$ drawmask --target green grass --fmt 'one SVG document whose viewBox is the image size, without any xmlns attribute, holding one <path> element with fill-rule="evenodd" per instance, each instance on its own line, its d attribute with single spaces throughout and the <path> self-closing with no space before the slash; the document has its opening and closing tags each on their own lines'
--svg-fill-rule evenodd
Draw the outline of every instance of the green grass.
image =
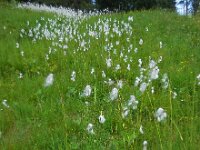
<svg viewBox="0 0 200 150">
<path fill-rule="evenodd" d="M 3 104 L 0 104 L 0 149 L 104 149 L 142 149 L 142 144 L 144 140 L 148 140 L 148 149 L 160 149 L 167 150 L 172 149 L 177 150 L 198 149 L 200 134 L 200 86 L 197 85 L 197 75 L 200 74 L 200 18 L 198 15 L 191 18 L 179 16 L 173 12 L 161 10 L 156 10 L 97 16 L 81 21 L 68 20 L 63 17 L 58 17 L 53 14 L 41 12 L 36 12 L 28 10 L 18 9 L 9 5 L 0 3 L 0 101 L 7 100 L 10 107 L 6 108 Z M 58 50 L 49 55 L 49 60 L 45 60 L 46 55 L 52 46 L 51 41 L 44 39 L 38 40 L 34 43 L 32 38 L 25 36 L 20 38 L 20 30 L 24 28 L 26 32 L 31 28 L 35 28 L 37 20 L 44 26 L 48 19 L 57 20 L 57 25 L 54 29 L 61 29 L 61 26 L 68 27 L 77 32 L 71 40 L 68 33 L 64 34 L 70 39 L 67 43 L 68 47 L 65 56 L 63 48 L 55 48 Z M 116 19 L 122 27 L 123 22 L 128 23 L 128 16 L 134 16 L 134 21 L 129 23 L 132 28 L 133 33 L 130 37 L 129 32 L 124 32 L 121 37 L 117 36 L 113 33 L 113 38 L 108 35 L 108 42 L 105 41 L 105 35 L 97 31 L 101 36 L 97 39 L 89 36 L 86 26 L 91 25 L 92 30 L 99 19 L 103 21 L 110 19 L 109 23 L 112 27 Z M 149 56 L 156 61 L 161 55 L 163 58 L 162 62 L 158 64 L 160 70 L 158 79 L 151 82 L 146 91 L 142 93 L 134 86 L 135 78 L 140 75 L 138 67 L 138 59 L 142 59 L 144 68 L 148 68 Z M 115 81 L 123 80 L 124 85 L 122 89 L 119 89 L 119 98 L 114 101 L 110 101 L 109 94 L 115 85 L 109 86 L 103 82 L 110 78 Z M 139 102 L 137 110 L 131 110 L 127 118 L 122 118 L 121 114 L 124 105 L 129 99 L 131 95 L 135 95 Z M 105 59 L 109 56 L 108 52 L 105 52 L 104 47 L 109 43 L 113 43 L 117 56 L 111 51 L 110 56 L 112 59 L 112 67 L 107 69 Z M 160 107 L 164 108 L 168 115 L 165 121 L 159 123 L 154 116 L 155 111 Z M 79 50 L 79 40 L 75 41 L 81 35 L 80 40 L 90 41 L 90 47 L 87 51 Z M 120 56 L 120 51 L 124 48 L 124 56 L 127 55 L 128 59 L 132 58 L 131 71 L 126 70 L 127 64 Z M 54 82 L 52 86 L 48 87 L 43 86 L 46 78 L 49 73 L 54 73 Z M 161 81 L 163 73 L 167 73 L 169 78 L 169 86 L 165 91 L 161 85 Z M 84 97 L 80 96 L 87 84 L 92 86 L 92 94 L 88 97 Z M 89 122 L 94 125 L 94 135 L 89 134 L 86 129 Z M 106 120 L 105 124 L 100 124 L 98 120 L 102 110 Z M 70 80 L 72 70 L 76 71 L 76 82 Z M 121 64 L 121 68 L 118 72 L 114 69 L 117 64 Z M 138 43 L 140 38 L 144 39 L 144 43 L 141 47 Z M 139 129 L 141 124 L 144 129 L 144 134 L 140 134 Z M 127 51 L 131 43 L 134 49 L 129 53 Z M 163 41 L 163 49 L 159 48 L 159 41 Z M 101 76 L 103 70 L 107 76 L 105 80 Z M 151 94 L 151 86 L 155 87 L 155 93 Z M 173 92 L 177 93 L 176 99 L 172 99 Z M 96 69 L 94 75 L 90 74 L 92 68 Z M 138 49 L 138 53 L 133 53 L 136 46 Z M 120 45 L 116 46 L 115 41 L 120 41 Z M 24 51 L 24 56 L 20 56 L 20 51 Z M 16 48 L 16 43 L 19 43 L 20 49 Z M 18 78 L 21 71 L 23 78 Z M 45 21 L 41 21 L 41 17 L 45 17 Z M 129 36 L 130 42 L 125 39 Z M 53 40 L 58 43 L 58 38 Z M 27 24 L 28 20 L 30 24 L 28 28 Z M 146 28 L 147 26 L 149 30 L 147 33 Z M 84 103 L 89 102 L 88 106 Z"/>
</svg>

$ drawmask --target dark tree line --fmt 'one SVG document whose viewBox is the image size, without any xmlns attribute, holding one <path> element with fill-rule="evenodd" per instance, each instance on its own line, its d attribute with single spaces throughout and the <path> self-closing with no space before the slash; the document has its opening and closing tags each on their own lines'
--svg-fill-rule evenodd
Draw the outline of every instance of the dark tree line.
<svg viewBox="0 0 200 150">
<path fill-rule="evenodd" d="M 100 10 L 108 8 L 110 10 L 117 10 L 124 11 L 133 10 L 150 9 L 159 8 L 174 9 L 175 7 L 175 1 L 177 0 L 17 0 L 15 1 L 24 2 L 34 2 L 36 3 L 49 5 L 56 6 L 60 6 L 69 7 L 75 9 L 81 9 L 90 10 L 95 8 L 96 9 L 100 9 Z M 193 3 L 194 10 L 196 11 L 199 5 L 200 1 L 200 0 L 181 0 L 187 2 L 192 1 Z M 95 2 L 95 3 L 92 2 L 96 1 Z M 10 1 L 12 0 L 7 0 Z"/>
</svg>

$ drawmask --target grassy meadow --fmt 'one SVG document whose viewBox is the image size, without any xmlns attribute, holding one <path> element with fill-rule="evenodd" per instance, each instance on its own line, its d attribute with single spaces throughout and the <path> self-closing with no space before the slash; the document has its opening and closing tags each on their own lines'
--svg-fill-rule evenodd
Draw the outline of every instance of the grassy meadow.
<svg viewBox="0 0 200 150">
<path fill-rule="evenodd" d="M 41 149 L 53 149 L 58 150 L 67 149 L 110 149 L 127 149 L 178 150 L 199 149 L 200 140 L 200 77 L 198 78 L 200 71 L 200 15 L 190 17 L 178 15 L 174 12 L 163 10 L 139 11 L 124 13 L 117 13 L 91 16 L 84 18 L 70 18 L 49 13 L 17 8 L 7 4 L 0 3 L 0 134 L 0 149 L 4 150 Z M 159 107 L 162 111 L 158 112 Z"/>
</svg>

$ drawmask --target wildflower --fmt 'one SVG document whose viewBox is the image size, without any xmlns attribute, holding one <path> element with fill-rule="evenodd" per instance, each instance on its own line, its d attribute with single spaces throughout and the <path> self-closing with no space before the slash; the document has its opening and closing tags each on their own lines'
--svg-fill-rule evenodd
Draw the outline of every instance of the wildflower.
<svg viewBox="0 0 200 150">
<path fill-rule="evenodd" d="M 143 143 L 143 150 L 147 150 L 148 141 L 147 143 L 146 139 Z"/>
<path fill-rule="evenodd" d="M 159 76 L 158 77 L 159 69 L 157 66 L 151 70 L 150 71 L 150 80 L 154 80 L 158 78 Z"/>
<path fill-rule="evenodd" d="M 177 95 L 177 93 L 176 92 L 172 92 L 172 98 L 175 99 L 176 99 Z"/>
<path fill-rule="evenodd" d="M 155 118 L 156 117 L 158 122 L 160 122 L 166 119 L 167 115 L 167 114 L 164 110 L 163 108 L 158 108 L 158 109 L 155 114 Z"/>
<path fill-rule="evenodd" d="M 139 45 L 143 45 L 143 39 L 140 38 L 139 43 Z"/>
<path fill-rule="evenodd" d="M 123 81 L 121 80 L 119 80 L 117 84 L 117 85 L 121 90 L 123 86 Z"/>
<path fill-rule="evenodd" d="M 87 130 L 89 134 L 94 134 L 93 125 L 94 124 L 89 123 L 87 127 Z"/>
<path fill-rule="evenodd" d="M 163 46 L 163 45 L 161 41 L 160 40 L 159 46 L 160 44 L 160 50 Z"/>
<path fill-rule="evenodd" d="M 52 85 L 54 80 L 53 74 L 51 72 L 47 77 L 45 81 L 45 82 L 44 86 L 47 87 Z"/>
<path fill-rule="evenodd" d="M 197 77 L 198 83 L 199 86 L 200 84 L 200 73 Z"/>
<path fill-rule="evenodd" d="M 138 48 L 135 48 L 134 51 L 136 54 L 138 52 Z"/>
<path fill-rule="evenodd" d="M 130 69 L 130 64 L 128 64 L 127 69 L 128 70 L 130 71 L 131 67 Z"/>
<path fill-rule="evenodd" d="M 140 67 L 141 69 L 142 65 L 142 59 L 140 59 L 138 61 L 139 63 L 138 67 Z"/>
<path fill-rule="evenodd" d="M 147 86 L 147 83 L 144 82 L 140 85 L 140 89 L 139 89 L 142 93 L 146 90 Z"/>
<path fill-rule="evenodd" d="M 129 16 L 128 19 L 128 21 L 133 21 L 133 16 Z"/>
<path fill-rule="evenodd" d="M 142 124 L 139 129 L 140 133 L 143 134 L 144 134 L 143 128 Z"/>
<path fill-rule="evenodd" d="M 149 31 L 148 27 L 145 28 L 146 32 L 148 32 Z"/>
<path fill-rule="evenodd" d="M 150 60 L 149 67 L 151 69 L 155 67 L 156 67 L 156 62 L 154 60 Z"/>
<path fill-rule="evenodd" d="M 95 71 L 93 67 L 91 70 L 91 74 L 94 74 Z"/>
<path fill-rule="evenodd" d="M 118 89 L 117 88 L 113 88 L 110 94 L 110 98 L 112 101 L 118 98 Z"/>
<path fill-rule="evenodd" d="M 91 95 L 92 89 L 90 85 L 87 85 L 84 90 L 83 93 L 84 98 L 85 97 L 89 97 Z"/>
<path fill-rule="evenodd" d="M 116 41 L 116 45 L 119 45 L 120 42 L 118 41 Z"/>
<path fill-rule="evenodd" d="M 128 116 L 129 112 L 129 111 L 128 107 L 124 107 L 123 109 L 122 116 L 124 118 Z"/>
<path fill-rule="evenodd" d="M 108 68 L 112 67 L 111 66 L 111 59 L 109 58 L 110 59 L 106 59 L 106 63 Z"/>
<path fill-rule="evenodd" d="M 2 103 L 5 107 L 9 108 L 10 107 L 7 103 L 7 100 L 3 100 Z"/>
<path fill-rule="evenodd" d="M 120 66 L 118 63 L 117 66 L 115 68 L 116 71 L 122 68 Z"/>
<path fill-rule="evenodd" d="M 136 77 L 136 79 L 134 85 L 135 87 L 138 86 L 141 81 L 139 77 Z"/>
<path fill-rule="evenodd" d="M 133 94 L 132 96 L 131 94 L 128 104 L 128 106 L 131 106 L 133 110 L 137 109 L 138 102 Z"/>
<path fill-rule="evenodd" d="M 165 73 L 162 78 L 162 80 L 161 80 L 163 85 L 161 86 L 165 89 L 169 88 L 168 87 L 168 84 L 169 80 L 168 82 L 168 77 L 166 73 Z"/>
<path fill-rule="evenodd" d="M 105 120 L 104 114 L 103 116 L 101 111 L 101 114 L 98 119 L 100 120 L 98 121 L 102 124 L 105 123 L 106 119 Z"/>
<path fill-rule="evenodd" d="M 19 76 L 18 78 L 22 79 L 23 77 L 23 75 L 20 71 Z"/>
<path fill-rule="evenodd" d="M 19 48 L 19 43 L 16 43 L 16 48 Z"/>
<path fill-rule="evenodd" d="M 154 92 L 154 87 L 151 87 L 151 93 L 154 94 L 155 90 Z"/>
<path fill-rule="evenodd" d="M 102 77 L 105 78 L 106 76 L 106 75 L 104 71 L 102 71 Z"/>
<path fill-rule="evenodd" d="M 74 81 L 75 81 L 76 76 L 76 72 L 74 70 L 71 75 L 71 80 Z"/>
<path fill-rule="evenodd" d="M 21 51 L 20 53 L 23 58 L 24 55 L 24 51 Z"/>
</svg>

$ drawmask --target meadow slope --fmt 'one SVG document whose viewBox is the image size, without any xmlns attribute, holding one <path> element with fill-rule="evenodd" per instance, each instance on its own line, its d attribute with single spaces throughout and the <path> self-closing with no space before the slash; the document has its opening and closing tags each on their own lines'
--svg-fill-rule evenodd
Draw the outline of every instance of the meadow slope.
<svg viewBox="0 0 200 150">
<path fill-rule="evenodd" d="M 25 9 L 20 9 L 7 4 L 0 3 L 0 124 L 0 149 L 119 149 L 140 149 L 144 148 L 169 150 L 198 149 L 200 142 L 200 75 L 200 29 L 200 16 L 189 17 L 179 16 L 173 12 L 161 10 L 141 11 L 93 16 L 83 18 L 68 18 L 45 12 L 38 12 Z"/>
</svg>

